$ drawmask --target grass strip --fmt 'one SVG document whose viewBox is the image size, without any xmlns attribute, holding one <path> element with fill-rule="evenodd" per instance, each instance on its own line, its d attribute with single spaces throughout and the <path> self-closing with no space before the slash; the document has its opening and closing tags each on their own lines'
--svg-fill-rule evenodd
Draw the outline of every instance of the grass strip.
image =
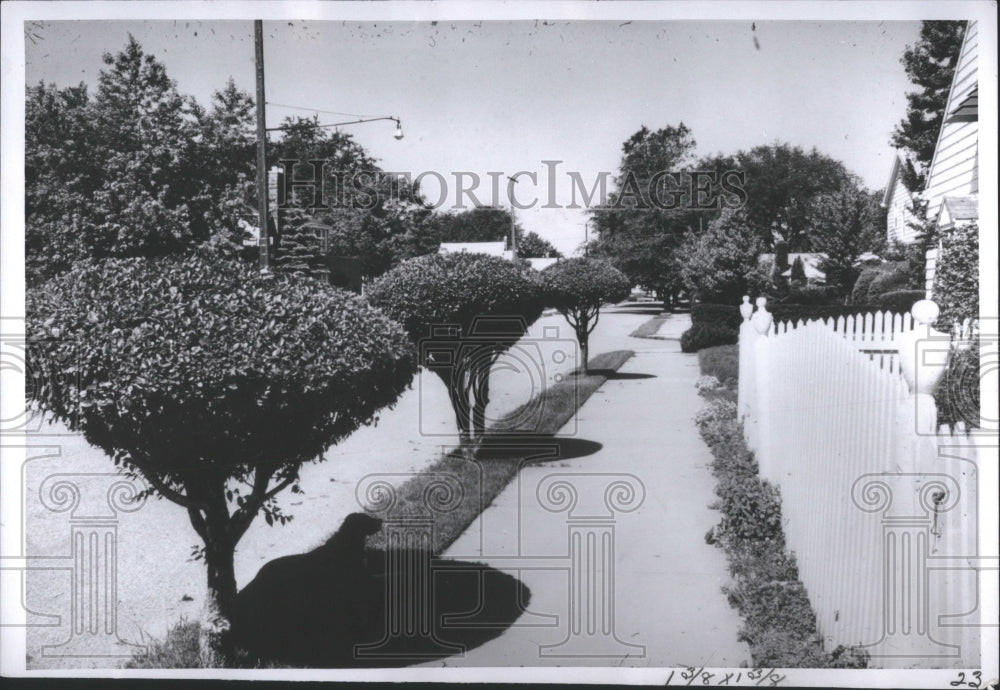
<svg viewBox="0 0 1000 690">
<path fill-rule="evenodd" d="M 534 398 L 497 421 L 473 457 L 466 457 L 459 448 L 443 455 L 438 460 L 397 488 L 397 501 L 392 510 L 393 516 L 426 514 L 425 495 L 440 498 L 454 508 L 434 514 L 432 553 L 439 554 L 454 542 L 492 502 L 495 498 L 514 478 L 522 466 L 542 460 L 557 460 L 553 453 L 559 450 L 560 441 L 555 435 L 598 388 L 634 354 L 632 350 L 618 350 L 591 357 L 589 375 L 576 370 L 542 392 Z M 369 548 L 384 549 L 384 531 L 370 538 Z M 452 494 L 443 482 L 447 474 L 448 485 L 460 487 Z M 537 410 L 537 414 L 525 415 L 525 410 Z M 529 426 L 524 421 L 525 417 L 533 418 Z"/>
<path fill-rule="evenodd" d="M 645 338 L 650 338 L 657 339 L 656 334 L 664 321 L 671 317 L 671 313 L 663 313 L 652 317 L 630 333 L 630 337 Z"/>
<path fill-rule="evenodd" d="M 738 381 L 739 371 L 739 345 L 722 345 L 700 349 L 697 353 L 701 374 L 715 376 L 719 381 L 728 385 L 731 381 L 734 388 Z"/>
<path fill-rule="evenodd" d="M 816 628 L 816 618 L 805 589 L 799 578 L 795 559 L 788 552 L 782 527 L 781 503 L 779 489 L 760 478 L 756 460 L 745 444 L 741 425 L 737 422 L 735 391 L 731 386 L 703 386 L 699 389 L 708 402 L 694 419 L 713 455 L 712 471 L 717 480 L 715 492 L 719 499 L 712 507 L 721 511 L 722 519 L 706 536 L 706 542 L 725 548 L 733 583 L 723 588 L 731 606 L 739 611 L 744 621 L 738 637 L 749 645 L 755 666 L 790 668 L 866 668 L 868 655 L 858 648 L 840 646 L 827 653 Z M 723 348 L 710 348 L 717 351 L 699 358 L 703 374 L 717 376 L 722 371 L 731 382 L 732 358 Z"/>
</svg>

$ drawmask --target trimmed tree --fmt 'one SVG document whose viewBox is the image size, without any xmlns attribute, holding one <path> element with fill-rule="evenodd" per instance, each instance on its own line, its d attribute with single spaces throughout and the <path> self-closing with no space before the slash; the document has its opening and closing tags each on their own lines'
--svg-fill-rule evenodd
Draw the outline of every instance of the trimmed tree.
<svg viewBox="0 0 1000 690">
<path fill-rule="evenodd" d="M 605 303 L 618 302 L 629 296 L 631 284 L 627 277 L 607 262 L 589 258 L 571 258 L 556 263 L 542 271 L 541 275 L 546 304 L 553 306 L 560 312 L 574 330 L 581 349 L 582 360 L 585 373 L 589 373 L 589 337 L 598 323 L 600 307 Z"/>
<path fill-rule="evenodd" d="M 489 374 L 494 361 L 523 336 L 528 326 L 540 316 L 542 309 L 541 289 L 530 269 L 515 262 L 476 253 L 454 253 L 422 256 L 403 262 L 377 279 L 368 292 L 370 302 L 403 325 L 418 349 L 419 362 L 439 376 L 446 385 L 463 446 L 482 437 L 485 431 L 485 413 L 489 400 Z"/>
<path fill-rule="evenodd" d="M 233 560 L 235 546 L 259 512 L 271 524 L 289 520 L 274 500 L 288 486 L 295 493 L 301 463 L 322 459 L 324 450 L 374 419 L 378 410 L 395 402 L 415 373 L 414 355 L 403 329 L 358 297 L 307 279 L 279 275 L 266 277 L 230 259 L 206 252 L 155 260 L 137 258 L 80 262 L 70 271 L 29 292 L 26 302 L 30 365 L 38 383 L 29 391 L 34 407 L 62 421 L 108 455 L 131 476 L 142 475 L 153 493 L 183 507 L 202 542 L 208 582 L 207 620 L 212 630 L 225 629 L 236 594 Z"/>
</svg>

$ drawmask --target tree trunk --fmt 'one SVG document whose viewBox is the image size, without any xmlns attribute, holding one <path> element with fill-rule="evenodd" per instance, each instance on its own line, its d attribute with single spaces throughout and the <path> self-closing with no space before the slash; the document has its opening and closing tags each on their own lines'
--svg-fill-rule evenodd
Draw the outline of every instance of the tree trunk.
<svg viewBox="0 0 1000 690">
<path fill-rule="evenodd" d="M 225 541 L 219 542 L 206 544 L 205 553 L 208 589 L 201 624 L 200 650 L 205 664 L 212 666 L 225 666 L 229 654 L 226 637 L 229 630 L 237 592 L 234 571 L 234 546 Z"/>
<path fill-rule="evenodd" d="M 484 436 L 486 429 L 486 409 L 489 403 L 489 384 L 490 366 L 481 367 L 475 372 L 472 392 L 473 394 L 473 415 L 472 419 L 474 436 L 479 440 Z"/>
<path fill-rule="evenodd" d="M 583 362 L 583 371 L 585 375 L 590 375 L 589 362 L 589 335 L 585 332 L 578 336 L 581 349 L 581 354 Z"/>
</svg>

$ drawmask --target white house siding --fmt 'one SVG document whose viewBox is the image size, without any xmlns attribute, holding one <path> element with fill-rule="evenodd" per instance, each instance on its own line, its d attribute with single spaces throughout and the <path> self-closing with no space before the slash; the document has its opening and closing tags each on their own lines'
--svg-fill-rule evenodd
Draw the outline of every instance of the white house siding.
<svg viewBox="0 0 1000 690">
<path fill-rule="evenodd" d="M 967 196 L 978 192 L 978 177 L 976 169 L 978 158 L 978 122 L 947 122 L 948 117 L 978 84 L 977 56 L 978 46 L 978 28 L 976 22 L 970 22 L 967 28 L 947 104 L 945 118 L 929 171 L 926 188 L 922 196 L 928 203 L 928 218 L 937 217 L 944 196 Z"/>
<path fill-rule="evenodd" d="M 914 219 L 909 209 L 912 199 L 910 192 L 903 183 L 900 175 L 894 174 L 891 180 L 892 188 L 888 196 L 887 213 L 887 231 L 889 240 L 905 243 L 912 243 L 915 239 L 915 231 L 909 224 Z"/>
</svg>

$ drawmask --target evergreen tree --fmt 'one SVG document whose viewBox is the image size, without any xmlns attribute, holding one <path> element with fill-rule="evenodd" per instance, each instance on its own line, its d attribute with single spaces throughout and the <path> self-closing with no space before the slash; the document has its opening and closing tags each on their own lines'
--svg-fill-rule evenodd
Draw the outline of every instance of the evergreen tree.
<svg viewBox="0 0 1000 690">
<path fill-rule="evenodd" d="M 920 36 L 915 46 L 907 46 L 901 61 L 911 82 L 920 89 L 907 94 L 908 108 L 906 117 L 897 124 L 890 143 L 895 147 L 909 150 L 913 155 L 914 161 L 907 159 L 902 172 L 903 183 L 912 191 L 923 190 L 943 119 L 952 80 L 960 51 L 966 23 L 962 21 L 923 21 Z"/>
</svg>

